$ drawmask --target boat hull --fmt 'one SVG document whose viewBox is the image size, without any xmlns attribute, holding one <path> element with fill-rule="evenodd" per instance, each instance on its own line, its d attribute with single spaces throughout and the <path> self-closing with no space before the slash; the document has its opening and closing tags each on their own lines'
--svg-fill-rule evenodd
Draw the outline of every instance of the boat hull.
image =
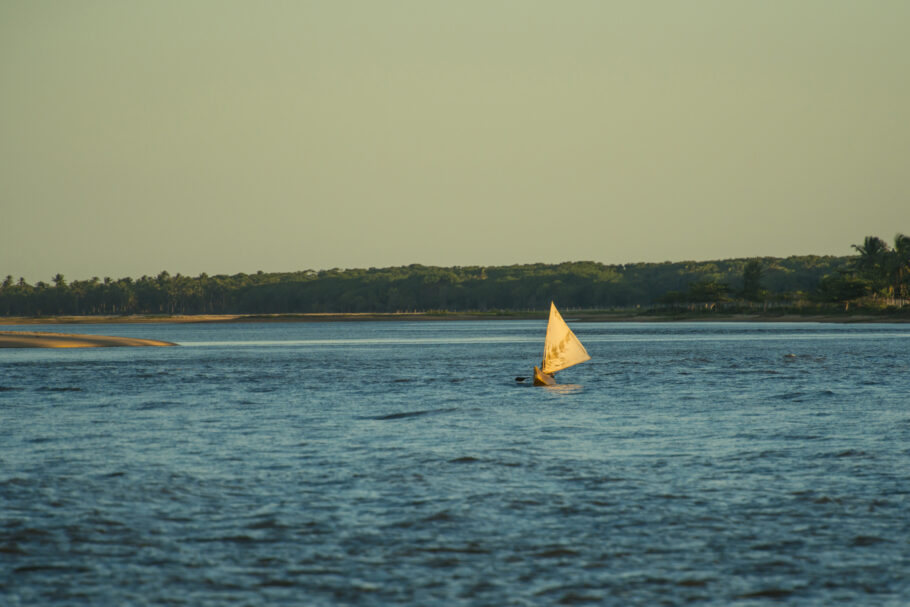
<svg viewBox="0 0 910 607">
<path fill-rule="evenodd" d="M 553 376 L 545 373 L 540 370 L 536 365 L 534 368 L 534 374 L 533 385 L 538 386 L 552 386 L 557 384 Z"/>
</svg>

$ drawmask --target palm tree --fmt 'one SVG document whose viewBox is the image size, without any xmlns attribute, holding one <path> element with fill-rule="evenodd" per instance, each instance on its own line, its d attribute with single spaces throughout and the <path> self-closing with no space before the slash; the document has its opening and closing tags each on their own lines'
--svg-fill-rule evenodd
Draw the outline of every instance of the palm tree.
<svg viewBox="0 0 910 607">
<path fill-rule="evenodd" d="M 866 236 L 863 245 L 852 245 L 859 252 L 859 257 L 855 262 L 855 266 L 860 273 L 871 281 L 874 295 L 883 292 L 888 292 L 889 296 L 902 302 L 905 292 L 905 282 L 910 275 L 910 236 L 899 233 L 895 236 L 893 249 L 885 242 L 878 237 Z"/>
<path fill-rule="evenodd" d="M 895 236 L 894 243 L 894 247 L 890 255 L 890 272 L 893 283 L 894 292 L 894 296 L 901 300 L 901 305 L 904 297 L 904 280 L 910 276 L 910 236 L 899 233 Z"/>
<path fill-rule="evenodd" d="M 866 277 L 871 281 L 874 296 L 880 291 L 885 289 L 889 281 L 887 268 L 890 255 L 890 248 L 886 242 L 876 236 L 866 236 L 862 245 L 851 245 L 859 253 L 859 257 L 855 262 L 855 267 Z"/>
</svg>

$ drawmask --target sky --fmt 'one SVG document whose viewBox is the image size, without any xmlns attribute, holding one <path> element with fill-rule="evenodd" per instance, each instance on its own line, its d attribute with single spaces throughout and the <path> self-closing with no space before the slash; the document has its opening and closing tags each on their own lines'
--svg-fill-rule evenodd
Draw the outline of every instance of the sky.
<svg viewBox="0 0 910 607">
<path fill-rule="evenodd" d="M 905 0 L 608 1 L 469 0 L 251 1 L 221 0 L 92 1 L 0 0 L 0 274 L 46 281 L 58 272 L 70 279 L 153 275 L 163 270 L 186 275 L 408 265 L 497 265 L 588 260 L 611 264 L 813 254 L 847 255 L 868 234 L 887 239 L 910 230 L 910 6 Z"/>
</svg>

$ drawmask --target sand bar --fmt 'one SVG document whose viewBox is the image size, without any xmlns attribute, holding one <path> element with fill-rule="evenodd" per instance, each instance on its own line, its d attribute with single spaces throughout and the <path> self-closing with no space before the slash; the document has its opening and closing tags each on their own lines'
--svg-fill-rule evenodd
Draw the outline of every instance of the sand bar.
<svg viewBox="0 0 910 607">
<path fill-rule="evenodd" d="M 175 343 L 156 340 L 111 336 L 70 334 L 47 332 L 0 331 L 0 348 L 71 348 L 94 347 L 141 346 L 175 346 Z"/>
</svg>

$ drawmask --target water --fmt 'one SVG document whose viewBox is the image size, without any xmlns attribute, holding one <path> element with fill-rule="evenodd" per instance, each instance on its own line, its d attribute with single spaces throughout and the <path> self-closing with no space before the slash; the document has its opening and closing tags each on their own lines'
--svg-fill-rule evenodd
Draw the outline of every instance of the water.
<svg viewBox="0 0 910 607">
<path fill-rule="evenodd" d="M 164 339 L 181 343 L 180 348 L 113 348 L 70 350 L 0 350 L 0 605 L 106 604 L 509 605 L 595 604 L 624 605 L 910 604 L 910 325 L 732 324 L 573 324 L 594 360 L 561 373 L 558 389 L 524 387 L 512 378 L 528 374 L 542 351 L 543 321 L 24 327 Z"/>
</svg>

